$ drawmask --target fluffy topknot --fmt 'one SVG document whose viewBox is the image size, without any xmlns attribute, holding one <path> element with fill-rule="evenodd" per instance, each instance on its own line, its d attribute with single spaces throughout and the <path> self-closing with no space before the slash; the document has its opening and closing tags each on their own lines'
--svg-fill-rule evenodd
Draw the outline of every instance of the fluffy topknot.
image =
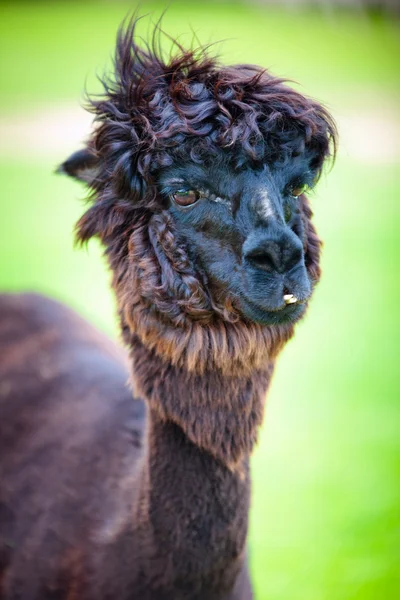
<svg viewBox="0 0 400 600">
<path fill-rule="evenodd" d="M 176 41 L 172 40 L 176 53 L 166 60 L 160 48 L 160 30 L 156 25 L 150 46 L 144 42 L 139 46 L 136 40 L 137 19 L 134 18 L 119 30 L 114 61 L 114 71 L 111 76 L 103 78 L 104 95 L 90 98 L 90 107 L 98 124 L 90 146 L 102 163 L 100 177 L 95 184 L 96 189 L 103 188 L 111 179 L 118 195 L 141 201 L 152 180 L 152 174 L 181 156 L 200 163 L 222 148 L 228 148 L 237 167 L 248 161 L 255 162 L 284 163 L 308 148 L 313 157 L 312 168 L 319 172 L 326 158 L 335 152 L 336 130 L 331 116 L 321 105 L 293 90 L 281 79 L 277 78 L 258 66 L 248 65 L 223 66 L 203 48 L 186 50 Z"/>
</svg>

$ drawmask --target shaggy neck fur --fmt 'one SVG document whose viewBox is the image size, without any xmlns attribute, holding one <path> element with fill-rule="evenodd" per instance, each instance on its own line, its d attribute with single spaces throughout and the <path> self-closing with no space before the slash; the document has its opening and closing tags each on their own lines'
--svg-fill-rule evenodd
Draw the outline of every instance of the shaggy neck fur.
<svg viewBox="0 0 400 600">
<path fill-rule="evenodd" d="M 206 451 L 229 468 L 233 469 L 249 456 L 257 439 L 257 433 L 263 419 L 265 396 L 273 370 L 273 360 L 245 375 L 224 374 L 218 367 L 201 373 L 191 371 L 187 368 L 175 365 L 144 345 L 136 334 L 129 334 L 129 340 L 132 362 L 132 378 L 135 391 L 146 399 L 152 412 L 163 423 L 171 422 L 179 426 L 192 443 Z"/>
<path fill-rule="evenodd" d="M 179 426 L 192 443 L 233 469 L 252 452 L 263 417 L 265 397 L 277 355 L 293 334 L 293 325 L 289 324 L 268 327 L 246 321 L 227 309 L 227 302 L 214 310 L 206 302 L 212 302 L 199 278 L 194 277 L 191 266 L 182 249 L 179 260 L 171 254 L 167 236 L 173 233 L 171 221 L 165 214 L 159 216 L 149 240 L 148 227 L 136 227 L 119 244 L 108 244 L 108 256 L 114 276 L 113 285 L 116 292 L 124 340 L 130 350 L 132 361 L 132 377 L 135 391 L 146 399 L 152 412 L 164 423 L 171 422 Z M 174 284 L 177 292 L 167 294 Z M 128 256 L 128 260 L 120 261 L 121 254 Z"/>
</svg>

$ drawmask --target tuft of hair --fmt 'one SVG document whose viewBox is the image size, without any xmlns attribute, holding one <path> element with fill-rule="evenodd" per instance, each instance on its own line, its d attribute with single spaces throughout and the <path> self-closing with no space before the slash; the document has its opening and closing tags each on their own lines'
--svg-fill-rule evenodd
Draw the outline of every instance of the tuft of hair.
<svg viewBox="0 0 400 600">
<path fill-rule="evenodd" d="M 153 176 L 158 170 L 178 160 L 201 162 L 209 160 L 217 152 L 227 148 L 237 168 L 249 163 L 284 164 L 306 149 L 313 155 L 312 167 L 319 175 L 327 158 L 335 156 L 337 134 L 334 120 L 322 105 L 292 89 L 285 80 L 276 77 L 261 67 L 245 64 L 224 66 L 210 53 L 210 46 L 184 49 L 178 41 L 172 39 L 172 50 L 168 58 L 161 52 L 161 35 L 165 35 L 157 23 L 149 44 L 137 37 L 136 30 L 139 19 L 134 16 L 118 30 L 113 73 L 102 78 L 104 94 L 88 97 L 89 109 L 95 116 L 96 124 L 87 148 L 86 162 L 91 164 L 90 175 L 76 169 L 76 177 L 88 183 L 94 198 L 108 205 L 112 198 L 118 198 L 122 209 L 125 201 L 138 210 L 161 208 Z M 102 231 L 87 220 L 90 214 L 77 226 L 77 239 L 83 242 Z M 90 158 L 94 157 L 96 166 Z"/>
</svg>

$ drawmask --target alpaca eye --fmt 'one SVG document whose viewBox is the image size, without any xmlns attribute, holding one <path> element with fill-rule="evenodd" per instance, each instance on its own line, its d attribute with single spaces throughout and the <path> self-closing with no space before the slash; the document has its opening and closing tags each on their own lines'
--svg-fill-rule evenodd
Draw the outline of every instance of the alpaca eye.
<svg viewBox="0 0 400 600">
<path fill-rule="evenodd" d="M 297 197 L 304 193 L 307 189 L 308 187 L 306 183 L 302 183 L 304 184 L 296 184 L 290 187 L 290 195 L 294 197 Z"/>
<path fill-rule="evenodd" d="M 189 206 L 195 203 L 200 197 L 199 192 L 192 190 L 180 190 L 173 194 L 172 195 L 173 199 L 178 205 L 183 206 Z"/>
</svg>

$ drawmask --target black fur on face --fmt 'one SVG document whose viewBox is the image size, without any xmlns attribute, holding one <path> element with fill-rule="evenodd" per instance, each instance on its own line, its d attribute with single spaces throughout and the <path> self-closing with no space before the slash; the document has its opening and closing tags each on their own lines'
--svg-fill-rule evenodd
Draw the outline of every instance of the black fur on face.
<svg viewBox="0 0 400 600">
<path fill-rule="evenodd" d="M 130 293 L 133 305 L 147 306 L 148 312 L 176 325 L 198 321 L 205 323 L 221 318 L 227 322 L 242 319 L 263 325 L 295 322 L 303 313 L 314 284 L 319 278 L 319 241 L 311 222 L 311 212 L 303 192 L 317 181 L 325 160 L 335 147 L 336 130 L 332 118 L 321 105 L 303 96 L 263 69 L 252 65 L 222 66 L 205 51 L 186 51 L 179 46 L 176 57 L 165 62 L 155 42 L 152 49 L 139 49 L 134 40 L 134 19 L 118 36 L 114 75 L 104 82 L 105 96 L 90 101 L 97 123 L 86 150 L 72 156 L 60 167 L 67 173 L 87 182 L 92 191 L 93 204 L 78 223 L 77 238 L 83 242 L 98 234 L 106 247 L 119 296 L 126 304 Z"/>
<path fill-rule="evenodd" d="M 215 299 L 222 302 L 228 294 L 233 304 L 242 315 L 255 322 L 270 324 L 297 320 L 303 313 L 315 281 L 306 268 L 306 239 L 302 198 L 293 196 L 293 192 L 313 183 L 317 173 L 311 168 L 312 154 L 306 151 L 286 162 L 273 164 L 261 161 L 257 164 L 246 163 L 239 168 L 232 163 L 230 151 L 221 149 L 210 159 L 196 164 L 184 157 L 185 145 L 181 157 L 174 159 L 174 165 L 164 169 L 157 175 L 160 193 L 174 222 L 181 241 L 185 246 L 196 271 L 200 275 Z M 287 293 L 297 297 L 297 302 L 285 304 L 284 297 Z"/>
</svg>

